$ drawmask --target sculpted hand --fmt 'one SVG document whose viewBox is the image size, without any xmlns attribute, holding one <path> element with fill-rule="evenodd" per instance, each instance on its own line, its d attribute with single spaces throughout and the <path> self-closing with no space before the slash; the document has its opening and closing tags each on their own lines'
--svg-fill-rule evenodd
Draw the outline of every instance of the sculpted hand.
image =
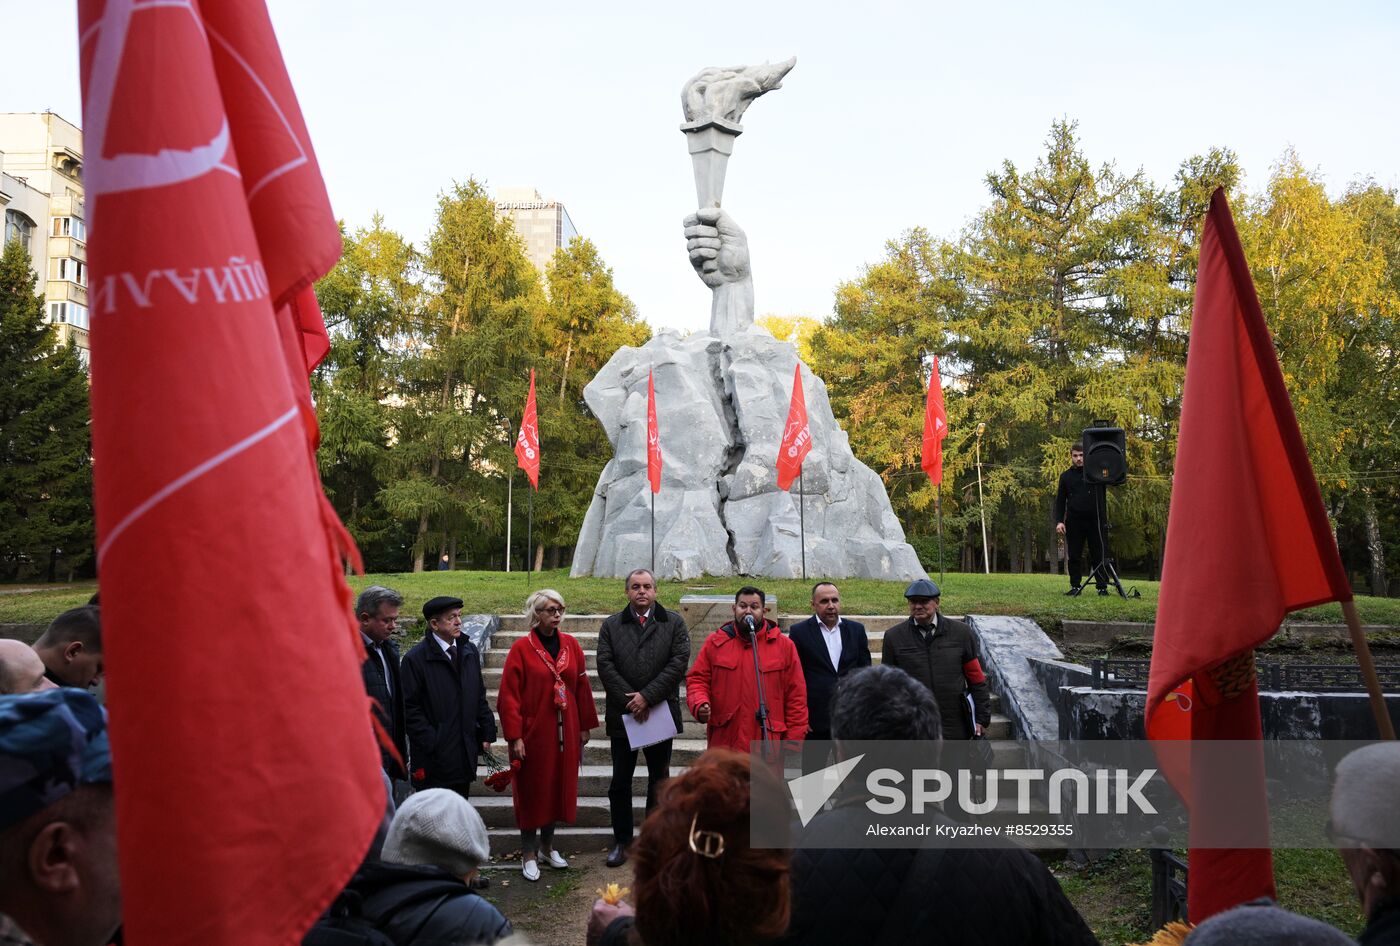
<svg viewBox="0 0 1400 946">
<path fill-rule="evenodd" d="M 749 251 L 745 233 L 724 210 L 717 208 L 703 208 L 684 219 L 684 231 L 691 263 L 704 283 L 713 289 L 748 279 L 751 275 Z"/>
</svg>

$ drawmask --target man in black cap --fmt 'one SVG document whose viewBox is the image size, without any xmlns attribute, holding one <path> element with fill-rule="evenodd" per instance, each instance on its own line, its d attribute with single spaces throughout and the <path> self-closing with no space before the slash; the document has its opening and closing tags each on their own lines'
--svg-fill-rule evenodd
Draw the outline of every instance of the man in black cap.
<svg viewBox="0 0 1400 946">
<path fill-rule="evenodd" d="M 939 614 L 940 590 L 932 580 L 918 579 L 909 585 L 905 593 L 912 617 L 886 631 L 882 646 L 882 665 L 900 668 L 930 689 L 939 708 L 943 738 L 965 740 L 979 736 L 990 723 L 990 694 L 986 676 L 977 653 L 975 639 L 969 625 Z M 969 721 L 966 699 L 969 692 L 975 709 Z"/>
<path fill-rule="evenodd" d="M 109 943 L 122 917 L 111 768 L 105 713 L 92 695 L 72 688 L 60 688 L 0 698 L 0 944 L 72 944 L 76 946 L 99 946 Z"/>
<path fill-rule="evenodd" d="M 411 779 L 415 789 L 434 787 L 451 789 L 466 797 L 476 774 L 478 750 L 488 751 L 497 734 L 494 717 L 487 701 L 479 652 L 461 632 L 462 599 L 440 596 L 430 600 L 422 607 L 428 630 L 422 641 L 404 656 L 401 667 L 406 729 L 409 743 Z"/>
</svg>

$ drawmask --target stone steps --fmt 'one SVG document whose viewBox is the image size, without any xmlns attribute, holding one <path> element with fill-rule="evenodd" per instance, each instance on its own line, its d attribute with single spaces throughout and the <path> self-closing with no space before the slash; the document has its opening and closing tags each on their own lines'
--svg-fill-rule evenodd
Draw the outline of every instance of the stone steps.
<svg viewBox="0 0 1400 946">
<path fill-rule="evenodd" d="M 604 616 L 567 617 L 563 630 L 577 639 L 581 647 L 586 651 L 596 649 L 599 627 Z M 853 620 L 859 620 L 866 625 L 868 642 L 872 655 L 878 654 L 882 648 L 883 638 L 885 630 L 904 619 L 896 616 L 854 616 Z M 521 617 L 503 617 L 501 630 L 492 637 L 491 651 L 506 652 L 515 641 L 529 632 Z M 791 624 L 805 619 L 807 615 L 781 616 L 777 622 L 786 631 Z M 702 641 L 714 628 L 691 628 L 692 642 Z"/>
</svg>

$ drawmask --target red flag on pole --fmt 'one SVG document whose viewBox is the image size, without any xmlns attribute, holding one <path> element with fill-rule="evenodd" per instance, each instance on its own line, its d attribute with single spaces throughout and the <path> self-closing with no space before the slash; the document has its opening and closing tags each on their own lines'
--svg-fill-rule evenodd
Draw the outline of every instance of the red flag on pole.
<svg viewBox="0 0 1400 946">
<path fill-rule="evenodd" d="M 319 487 L 307 371 L 326 352 L 326 335 L 310 286 L 336 262 L 341 239 L 266 10 L 260 2 L 210 4 L 83 0 L 79 3 L 91 278 L 94 486 L 114 769 L 124 925 L 128 942 L 175 944 L 296 944 L 360 864 L 385 808 L 378 753 L 359 669 L 363 654 L 340 569 L 353 548 Z M 279 661 L 275 679 L 267 678 L 265 655 L 292 653 L 299 659 Z M 154 604 L 174 622 L 152 628 Z"/>
<path fill-rule="evenodd" d="M 812 448 L 812 439 L 809 427 L 801 376 L 801 366 L 799 362 L 795 368 L 794 380 L 789 413 L 777 458 L 777 481 L 780 489 L 787 490 L 795 478 L 800 474 L 803 461 Z"/>
<path fill-rule="evenodd" d="M 662 470 L 662 456 L 659 438 L 659 431 L 654 383 L 654 372 L 649 372 L 648 383 L 647 431 L 648 457 L 648 477 L 652 493 L 659 493 L 661 488 Z"/>
<path fill-rule="evenodd" d="M 530 386 L 524 413 L 518 434 L 515 449 L 519 468 L 525 470 L 533 488 L 538 490 L 538 485 L 540 466 L 540 449 L 536 405 L 535 373 L 532 368 L 530 375 Z"/>
<path fill-rule="evenodd" d="M 922 467 L 935 487 L 940 485 L 942 478 L 942 444 L 948 433 L 947 418 L 941 386 L 941 380 L 937 355 L 934 355 L 926 400 L 926 409 L 923 434 Z"/>
<path fill-rule="evenodd" d="M 1351 594 L 1223 190 L 1216 190 L 1204 225 L 1146 711 L 1146 731 L 1153 740 L 1261 740 L 1260 710 L 1251 652 L 1274 634 L 1288 611 L 1331 601 L 1350 600 Z M 1246 900 L 1274 893 L 1270 850 L 1198 846 L 1226 800 L 1237 813 L 1242 794 L 1259 819 L 1255 836 L 1268 836 L 1261 746 L 1254 784 L 1219 784 L 1207 765 L 1190 766 L 1188 755 L 1159 744 L 1164 769 L 1192 811 L 1188 902 L 1194 923 Z"/>
</svg>

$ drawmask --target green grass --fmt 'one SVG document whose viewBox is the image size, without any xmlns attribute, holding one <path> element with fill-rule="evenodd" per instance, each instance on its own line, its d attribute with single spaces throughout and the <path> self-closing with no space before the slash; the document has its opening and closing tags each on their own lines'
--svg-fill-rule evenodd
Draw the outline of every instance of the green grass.
<svg viewBox="0 0 1400 946">
<path fill-rule="evenodd" d="M 1140 590 L 1142 598 L 1099 597 L 1093 594 L 1073 598 L 1062 595 L 1068 583 L 1064 577 L 1048 575 L 948 573 L 942 583 L 944 609 L 950 614 L 977 613 L 1028 616 L 1053 632 L 1062 620 L 1152 621 L 1155 613 L 1159 583 L 1135 580 L 1125 583 L 1125 588 Z M 377 574 L 349 579 L 356 592 L 369 584 L 386 584 L 406 595 L 405 613 L 417 613 L 424 601 L 440 593 L 463 597 L 470 612 L 519 613 L 530 590 L 549 586 L 561 592 L 571 613 L 609 613 L 622 607 L 622 580 L 610 578 L 569 579 L 566 568 L 531 574 L 471 571 Z M 688 593 L 732 595 L 740 586 L 752 582 L 778 598 L 783 613 L 803 613 L 810 598 L 811 583 L 792 580 L 708 578 L 684 582 L 660 582 L 660 601 L 670 607 Z M 0 623 L 45 623 L 65 609 L 84 604 L 96 586 L 91 583 L 0 595 Z M 905 612 L 904 583 L 851 579 L 839 581 L 845 614 L 888 614 Z M 1357 597 L 1357 608 L 1364 623 L 1400 626 L 1400 599 Z M 1337 623 L 1342 621 L 1340 606 L 1333 604 L 1296 613 L 1293 619 Z"/>
<path fill-rule="evenodd" d="M 1062 867 L 1054 870 L 1064 891 L 1105 946 L 1146 942 L 1156 930 L 1150 929 L 1151 897 L 1151 867 L 1147 852 L 1139 850 L 1115 851 L 1085 868 Z M 1280 906 L 1331 924 L 1355 937 L 1365 924 L 1357 899 L 1337 851 L 1330 849 L 1282 849 L 1274 851 L 1274 868 Z"/>
</svg>

